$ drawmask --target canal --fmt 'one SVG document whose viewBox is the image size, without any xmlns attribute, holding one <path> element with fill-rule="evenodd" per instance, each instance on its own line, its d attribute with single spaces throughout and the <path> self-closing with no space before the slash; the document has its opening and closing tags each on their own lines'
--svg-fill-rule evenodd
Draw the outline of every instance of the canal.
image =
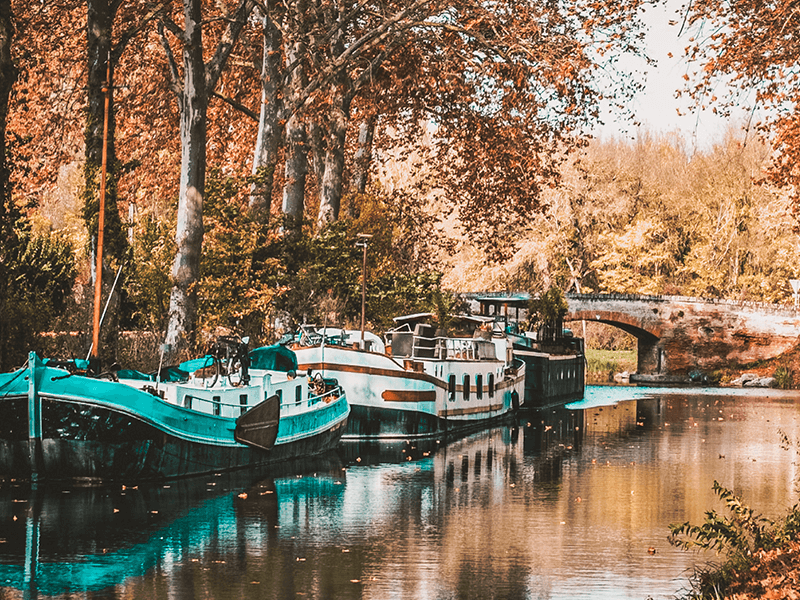
<svg viewBox="0 0 800 600">
<path fill-rule="evenodd" d="M 723 509 L 711 490 L 715 479 L 767 516 L 780 517 L 797 501 L 800 482 L 798 447 L 782 448 L 781 439 L 800 440 L 798 394 L 771 390 L 675 389 L 590 386 L 582 403 L 524 416 L 512 423 L 444 444 L 345 444 L 340 452 L 309 463 L 288 466 L 284 472 L 223 474 L 153 486 L 56 487 L 33 490 L 21 483 L 7 482 L 0 489 L 0 599 L 20 598 L 165 599 L 313 598 L 374 599 L 621 599 L 671 598 L 686 588 L 691 567 L 710 558 L 673 549 L 666 541 L 670 522 L 701 522 L 706 509 Z"/>
</svg>

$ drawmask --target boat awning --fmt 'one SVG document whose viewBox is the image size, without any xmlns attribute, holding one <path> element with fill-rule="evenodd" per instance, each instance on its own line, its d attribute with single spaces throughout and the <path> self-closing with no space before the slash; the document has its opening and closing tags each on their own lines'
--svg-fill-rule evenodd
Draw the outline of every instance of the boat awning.
<svg viewBox="0 0 800 600">
<path fill-rule="evenodd" d="M 296 354 L 290 349 L 282 345 L 275 344 L 270 346 L 263 347 L 252 350 L 249 354 L 250 360 L 250 368 L 258 370 L 269 370 L 285 372 L 296 371 L 298 367 Z"/>
<path fill-rule="evenodd" d="M 179 366 L 180 369 L 189 373 L 212 366 L 214 359 L 211 355 L 207 355 L 201 358 L 198 358 L 183 362 Z"/>
</svg>

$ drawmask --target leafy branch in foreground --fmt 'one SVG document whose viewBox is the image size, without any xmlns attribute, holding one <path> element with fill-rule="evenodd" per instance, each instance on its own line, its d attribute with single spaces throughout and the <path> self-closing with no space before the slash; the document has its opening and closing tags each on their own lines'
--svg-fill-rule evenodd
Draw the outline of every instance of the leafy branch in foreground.
<svg viewBox="0 0 800 600">
<path fill-rule="evenodd" d="M 714 480 L 713 490 L 726 505 L 731 514 L 730 518 L 722 516 L 715 511 L 707 511 L 705 522 L 701 525 L 692 525 L 688 522 L 670 525 L 671 534 L 669 540 L 672 545 L 687 550 L 697 549 L 704 550 L 713 550 L 720 554 L 733 555 L 738 554 L 749 555 L 756 550 L 763 548 L 769 539 L 769 534 L 775 523 L 756 513 L 753 509 L 743 504 L 740 498 Z"/>
<path fill-rule="evenodd" d="M 773 521 L 757 513 L 730 490 L 714 481 L 713 490 L 725 504 L 730 516 L 723 516 L 713 510 L 705 512 L 705 522 L 701 525 L 693 525 L 688 522 L 670 525 L 669 543 L 684 550 L 711 550 L 726 556 L 726 561 L 715 568 L 696 568 L 689 598 L 716 598 L 751 565 L 758 553 L 786 546 L 797 538 L 800 528 L 800 506 L 794 505 L 785 518 Z"/>
</svg>

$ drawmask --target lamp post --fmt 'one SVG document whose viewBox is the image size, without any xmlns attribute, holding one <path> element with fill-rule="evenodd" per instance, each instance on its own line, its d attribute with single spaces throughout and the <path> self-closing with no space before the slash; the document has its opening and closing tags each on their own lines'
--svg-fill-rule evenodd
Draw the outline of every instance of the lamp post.
<svg viewBox="0 0 800 600">
<path fill-rule="evenodd" d="M 789 281 L 791 286 L 793 290 L 794 300 L 794 307 L 797 308 L 798 306 L 798 295 L 800 292 L 800 280 L 794 279 Z"/>
<path fill-rule="evenodd" d="M 362 279 L 362 295 L 361 318 L 361 348 L 364 349 L 365 317 L 366 280 L 366 264 L 368 243 L 372 236 L 371 234 L 357 234 L 356 247 L 360 247 L 363 248 Z"/>
</svg>

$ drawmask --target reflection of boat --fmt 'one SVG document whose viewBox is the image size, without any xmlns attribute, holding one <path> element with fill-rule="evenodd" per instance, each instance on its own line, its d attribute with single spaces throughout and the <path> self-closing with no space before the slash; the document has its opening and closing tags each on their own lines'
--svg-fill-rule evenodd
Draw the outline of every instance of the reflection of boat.
<svg viewBox="0 0 800 600">
<path fill-rule="evenodd" d="M 556 323 L 533 332 L 522 331 L 519 326 L 519 309 L 527 310 L 529 298 L 521 296 L 483 296 L 476 299 L 480 304 L 480 314 L 495 318 L 503 327 L 505 333 L 512 342 L 514 355 L 525 362 L 526 368 L 525 394 L 523 408 L 536 408 L 578 400 L 583 397 L 585 386 L 585 358 L 583 340 L 572 336 L 571 332 L 564 329 L 560 318 Z M 509 308 L 515 309 L 515 316 L 509 315 Z"/>
<path fill-rule="evenodd" d="M 129 579 L 142 576 L 155 567 L 211 555 L 218 559 L 220 547 L 229 546 L 232 532 L 241 532 L 249 521 L 248 538 L 253 545 L 264 546 L 271 527 L 278 525 L 282 503 L 298 502 L 307 497 L 335 497 L 343 492 L 341 467 L 335 460 L 294 461 L 291 475 L 283 473 L 286 479 L 273 479 L 273 468 L 268 479 L 256 469 L 174 481 L 167 485 L 144 485 L 133 487 L 74 487 L 66 490 L 41 486 L 36 489 L 6 486 L 0 490 L 0 577 L 0 586 L 25 591 L 30 598 L 97 591 L 122 585 Z M 314 472 L 314 476 L 298 476 Z M 7 597 L 0 588 L 0 597 Z"/>
<path fill-rule="evenodd" d="M 0 377 L 0 396 L 4 417 L 0 430 L 0 476 L 23 478 L 90 478 L 132 480 L 174 477 L 265 464 L 316 454 L 335 447 L 344 429 L 349 410 L 344 394 L 335 386 L 312 393 L 305 377 L 296 378 L 291 367 L 275 368 L 285 358 L 295 359 L 286 348 L 253 350 L 251 371 L 235 386 L 226 378 L 213 377 L 214 381 L 179 371 L 184 376 L 174 381 L 135 379 L 133 372 L 119 372 L 124 377 L 117 381 L 83 376 L 41 360 L 31 352 L 27 367 Z M 202 361 L 183 364 L 188 368 L 206 365 Z"/>
<path fill-rule="evenodd" d="M 375 334 L 329 328 L 317 330 L 309 327 L 300 330 L 293 346 L 302 369 L 310 369 L 339 381 L 347 392 L 352 411 L 344 439 L 439 438 L 475 430 L 508 415 L 518 406 L 525 375 L 525 363 L 512 357 L 508 340 L 503 336 L 493 336 L 479 327 L 484 322 L 474 319 L 465 321 L 465 337 L 442 335 L 424 321 L 430 314 L 396 318 L 400 326 L 386 334 L 386 344 Z"/>
</svg>

